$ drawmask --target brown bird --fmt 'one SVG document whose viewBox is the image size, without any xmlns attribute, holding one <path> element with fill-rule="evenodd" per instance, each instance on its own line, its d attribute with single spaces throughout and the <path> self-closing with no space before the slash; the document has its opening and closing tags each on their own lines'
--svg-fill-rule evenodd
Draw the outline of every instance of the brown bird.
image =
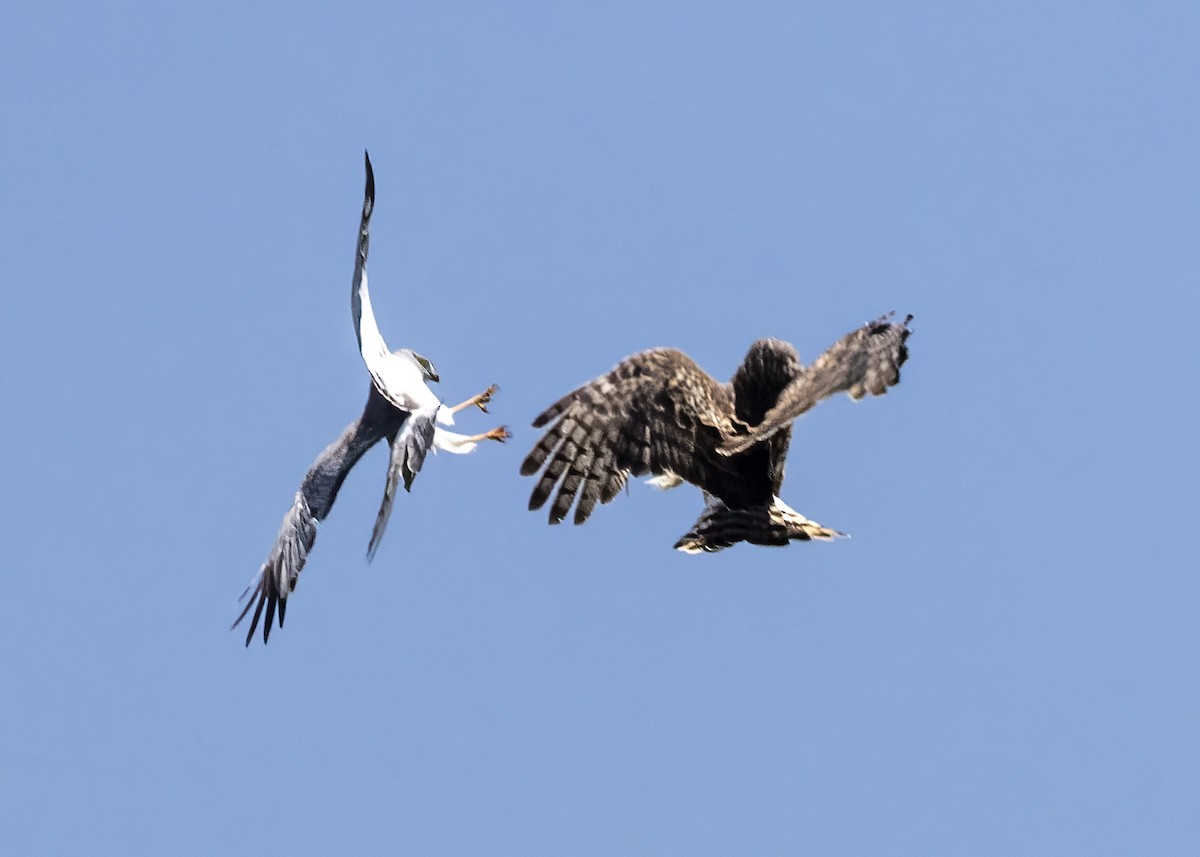
<svg viewBox="0 0 1200 857">
<path fill-rule="evenodd" d="M 522 463 L 521 475 L 539 475 L 528 508 L 539 509 L 554 495 L 548 518 L 552 525 L 563 521 L 574 504 L 574 523 L 581 524 L 590 516 L 597 502 L 609 503 L 632 476 L 655 475 L 649 482 L 666 490 L 687 481 L 703 490 L 706 506 L 698 521 L 674 546 L 685 553 L 715 552 L 741 541 L 778 547 L 794 540 L 829 539 L 842 534 L 808 519 L 785 504 L 779 497 L 793 421 L 823 399 L 843 390 L 856 400 L 868 393 L 880 395 L 899 382 L 901 365 L 907 360 L 910 316 L 897 324 L 889 314 L 844 336 L 809 366 L 804 368 L 794 347 L 778 339 L 755 341 L 729 383 L 722 384 L 705 373 L 688 355 L 676 349 L 652 349 L 629 357 L 606 374 L 564 396 L 535 419 L 534 427 L 551 426 Z"/>
</svg>

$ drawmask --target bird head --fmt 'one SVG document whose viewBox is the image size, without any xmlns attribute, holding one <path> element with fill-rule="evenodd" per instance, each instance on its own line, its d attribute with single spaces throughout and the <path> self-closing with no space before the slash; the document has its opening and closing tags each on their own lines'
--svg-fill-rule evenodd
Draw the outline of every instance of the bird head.
<svg viewBox="0 0 1200 857">
<path fill-rule="evenodd" d="M 435 367 L 431 360 L 409 349 L 404 349 L 399 349 L 397 353 L 405 355 L 415 362 L 421 370 L 424 380 L 436 382 L 441 381 Z"/>
</svg>

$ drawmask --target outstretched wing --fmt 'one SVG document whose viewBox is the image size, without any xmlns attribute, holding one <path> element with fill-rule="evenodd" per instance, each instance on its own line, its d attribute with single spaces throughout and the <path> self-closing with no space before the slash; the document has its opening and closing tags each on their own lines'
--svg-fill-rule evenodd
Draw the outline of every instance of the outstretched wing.
<svg viewBox="0 0 1200 857">
<path fill-rule="evenodd" d="M 560 523 L 578 497 L 573 521 L 578 525 L 589 517 L 597 501 L 607 504 L 622 489 L 629 475 L 673 475 L 705 488 L 714 470 L 721 467 L 714 449 L 732 429 L 733 409 L 729 390 L 706 374 L 685 354 L 675 349 L 653 349 L 627 358 L 610 372 L 568 394 L 537 417 L 533 427 L 541 427 L 557 420 L 524 460 L 520 473 L 532 476 L 545 467 L 530 497 L 529 509 L 540 509 L 558 486 L 549 514 L 550 524 Z"/>
<path fill-rule="evenodd" d="M 390 516 L 397 488 L 402 479 L 406 491 L 410 491 L 416 475 L 420 470 L 433 441 L 436 425 L 434 412 L 417 411 L 410 415 L 391 442 L 390 462 L 385 487 L 385 493 L 379 509 L 367 551 L 368 561 L 373 559 L 386 529 Z"/>
<path fill-rule="evenodd" d="M 263 642 L 267 642 L 275 614 L 278 608 L 279 626 L 283 625 L 287 597 L 294 588 L 315 541 L 317 526 L 329 513 L 344 479 L 356 462 L 378 441 L 399 432 L 408 414 L 395 408 L 372 387 L 364 410 L 359 419 L 347 427 L 339 438 L 324 449 L 308 471 L 282 524 L 276 540 L 267 559 L 240 598 L 249 600 L 232 627 L 236 628 L 254 606 L 246 641 L 249 646 L 265 607 L 266 619 L 263 629 Z"/>
<path fill-rule="evenodd" d="M 436 398 L 425 385 L 425 380 L 438 380 L 431 363 L 424 358 L 402 349 L 396 352 L 390 351 L 380 331 L 374 314 L 368 286 L 367 265 L 370 239 L 369 222 L 373 212 L 375 189 L 373 170 L 368 154 L 364 152 L 366 178 L 362 211 L 356 246 L 355 261 L 351 295 L 352 318 L 361 356 L 377 390 L 399 410 L 413 411 L 426 406 Z M 409 356 L 397 357 L 405 352 Z"/>
<path fill-rule="evenodd" d="M 291 508 L 284 518 L 279 534 L 266 562 L 262 566 L 257 576 L 242 594 L 239 600 L 250 598 L 230 629 L 236 628 L 249 612 L 251 607 L 255 607 L 245 642 L 248 646 L 256 630 L 265 605 L 266 615 L 262 641 L 267 642 L 278 606 L 279 625 L 282 629 L 285 615 L 287 595 L 293 590 L 315 540 L 318 520 L 312 513 L 303 491 L 298 491 Z"/>
<path fill-rule="evenodd" d="M 352 281 L 352 317 L 361 355 L 374 379 L 377 365 L 388 356 L 389 352 L 378 327 L 370 300 L 366 267 L 369 249 L 369 223 L 373 210 L 375 192 L 373 170 L 368 154 L 364 152 L 366 176 L 363 205 L 356 244 L 354 271 Z"/>
<path fill-rule="evenodd" d="M 909 314 L 903 323 L 890 322 L 889 314 L 848 334 L 832 346 L 783 390 L 776 405 L 767 412 L 761 423 L 747 432 L 727 441 L 719 451 L 724 455 L 732 455 L 744 451 L 756 443 L 771 437 L 823 399 L 843 390 L 856 400 L 868 393 L 881 395 L 900 381 L 900 368 L 908 356 L 906 341 L 911 332 L 907 326 L 913 317 Z"/>
</svg>

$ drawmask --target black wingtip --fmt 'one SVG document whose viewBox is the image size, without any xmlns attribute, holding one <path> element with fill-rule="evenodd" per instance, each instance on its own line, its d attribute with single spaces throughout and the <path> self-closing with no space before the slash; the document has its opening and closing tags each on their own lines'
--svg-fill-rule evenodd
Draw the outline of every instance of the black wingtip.
<svg viewBox="0 0 1200 857">
<path fill-rule="evenodd" d="M 364 194 L 364 216 L 369 217 L 370 212 L 373 207 L 375 191 L 373 169 L 367 150 L 364 148 L 364 156 L 366 176 L 366 180 Z"/>
</svg>

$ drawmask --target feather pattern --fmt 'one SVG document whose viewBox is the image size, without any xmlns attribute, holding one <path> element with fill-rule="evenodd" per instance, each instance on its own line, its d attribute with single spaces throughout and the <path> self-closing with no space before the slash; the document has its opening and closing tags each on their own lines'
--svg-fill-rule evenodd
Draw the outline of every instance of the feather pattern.
<svg viewBox="0 0 1200 857">
<path fill-rule="evenodd" d="M 696 454 L 714 446 L 732 427 L 732 406 L 729 389 L 708 376 L 687 355 L 673 349 L 655 349 L 627 358 L 607 374 L 563 397 L 534 419 L 535 428 L 557 420 L 524 460 L 520 473 L 531 476 L 542 469 L 528 505 L 532 511 L 540 508 L 555 494 L 548 517 L 552 525 L 562 522 L 578 498 L 574 519 L 577 524 L 587 520 L 597 502 L 606 504 L 616 496 L 630 475 L 674 473 L 693 483 L 708 481 L 711 468 L 723 466 L 715 455 Z"/>
<path fill-rule="evenodd" d="M 654 483 L 669 486 L 684 480 L 702 489 L 710 507 L 677 547 L 691 551 L 715 550 L 741 540 L 767 545 L 830 537 L 838 533 L 811 522 L 779 501 L 793 421 L 823 398 L 843 390 L 856 399 L 869 392 L 877 396 L 899 381 L 899 369 L 907 358 L 908 319 L 894 324 L 886 316 L 846 335 L 806 369 L 790 343 L 768 338 L 753 343 L 729 384 L 718 383 L 683 352 L 673 349 L 650 349 L 623 360 L 613 370 L 567 394 L 538 415 L 532 426 L 547 429 L 521 464 L 520 474 L 537 478 L 528 503 L 531 511 L 550 503 L 549 523 L 562 523 L 574 505 L 574 523 L 586 522 L 597 503 L 609 503 L 632 476 L 654 474 Z"/>
<path fill-rule="evenodd" d="M 751 431 L 725 443 L 720 451 L 726 455 L 736 454 L 769 437 L 792 422 L 823 399 L 843 390 L 856 400 L 867 394 L 882 395 L 900 380 L 900 368 L 909 356 L 906 341 L 911 332 L 907 326 L 912 319 L 911 314 L 901 323 L 891 323 L 888 315 L 867 324 L 843 337 L 818 358 L 812 366 L 800 372 L 781 394 L 777 402 Z"/>
<path fill-rule="evenodd" d="M 344 430 L 341 436 L 322 451 L 308 471 L 281 526 L 279 533 L 266 561 L 240 598 L 249 600 L 232 627 L 236 628 L 255 606 L 246 638 L 246 646 L 250 643 L 266 606 L 266 621 L 263 627 L 263 642 L 267 642 L 278 605 L 279 627 L 283 625 L 287 597 L 293 591 L 315 541 L 318 523 L 326 518 L 348 473 L 361 457 L 381 439 L 399 434 L 409 415 L 393 407 L 372 385 L 362 415 Z"/>
</svg>

